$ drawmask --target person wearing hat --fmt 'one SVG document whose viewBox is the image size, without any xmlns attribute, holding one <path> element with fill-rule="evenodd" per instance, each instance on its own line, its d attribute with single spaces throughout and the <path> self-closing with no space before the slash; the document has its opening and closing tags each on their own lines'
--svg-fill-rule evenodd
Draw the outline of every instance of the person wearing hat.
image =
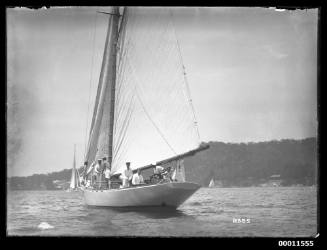
<svg viewBox="0 0 327 250">
<path fill-rule="evenodd" d="M 130 168 L 130 162 L 126 162 L 126 168 L 124 172 L 123 183 L 123 187 L 129 187 L 130 185 L 131 180 L 132 182 L 133 172 Z"/>
</svg>

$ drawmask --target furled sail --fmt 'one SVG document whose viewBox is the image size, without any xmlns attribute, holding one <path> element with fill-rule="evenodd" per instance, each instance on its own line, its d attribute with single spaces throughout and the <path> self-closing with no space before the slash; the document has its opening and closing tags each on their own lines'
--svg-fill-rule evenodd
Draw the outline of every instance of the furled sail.
<svg viewBox="0 0 327 250">
<path fill-rule="evenodd" d="M 200 143 L 193 112 L 190 106 L 191 101 L 185 76 L 185 69 L 181 59 L 181 54 L 170 10 L 166 8 L 124 8 L 124 14 L 119 27 L 118 8 L 113 8 L 112 13 L 115 15 L 108 15 L 109 23 L 102 66 L 92 120 L 86 160 L 91 164 L 95 160 L 104 156 L 109 156 L 114 171 L 120 172 L 126 161 L 130 161 L 135 168 L 188 151 L 197 147 Z"/>
</svg>

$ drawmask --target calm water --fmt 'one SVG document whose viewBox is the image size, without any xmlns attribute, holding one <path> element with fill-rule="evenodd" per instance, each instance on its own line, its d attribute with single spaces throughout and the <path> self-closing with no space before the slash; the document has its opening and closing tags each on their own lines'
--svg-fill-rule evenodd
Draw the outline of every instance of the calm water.
<svg viewBox="0 0 327 250">
<path fill-rule="evenodd" d="M 253 187 L 249 188 L 202 188 L 180 207 L 176 210 L 150 209 L 123 209 L 93 208 L 84 205 L 83 196 L 81 192 L 49 191 L 11 191 L 7 197 L 7 229 L 8 235 L 74 236 L 189 236 L 216 236 L 220 237 L 237 236 L 312 236 L 316 234 L 317 222 L 317 203 L 316 188 L 310 187 Z M 54 227 L 50 229 L 41 229 L 37 226 L 44 221 Z M 250 219 L 250 223 L 233 223 L 233 219 Z"/>
</svg>

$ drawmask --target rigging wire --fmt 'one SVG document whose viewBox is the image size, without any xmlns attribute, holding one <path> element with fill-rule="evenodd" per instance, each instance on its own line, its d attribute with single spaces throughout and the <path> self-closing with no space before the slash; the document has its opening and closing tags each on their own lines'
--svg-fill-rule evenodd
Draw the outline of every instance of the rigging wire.
<svg viewBox="0 0 327 250">
<path fill-rule="evenodd" d="M 176 151 L 174 150 L 167 140 L 164 135 L 154 121 L 151 117 L 147 110 L 146 109 L 144 104 L 141 99 L 137 90 L 136 88 L 135 92 L 138 99 L 144 112 L 153 125 L 155 127 L 157 131 L 175 155 L 177 155 Z M 129 65 L 132 70 L 133 75 L 134 74 L 136 80 L 137 78 L 134 71 L 134 70 L 131 64 L 127 61 Z M 139 82 L 138 80 L 137 82 Z M 135 84 L 137 84 L 136 82 Z"/>
<path fill-rule="evenodd" d="M 126 32 L 124 39 L 119 41 L 118 50 L 117 88 L 116 93 L 117 97 L 115 103 L 115 115 L 114 139 L 115 143 L 113 161 L 114 168 L 118 167 L 127 159 L 133 157 L 137 148 L 138 159 L 145 162 L 145 159 L 170 155 L 170 151 L 179 153 L 184 152 L 196 143 L 198 135 L 194 125 L 194 116 L 189 104 L 189 100 L 185 86 L 185 76 L 181 66 L 182 62 L 180 48 L 175 44 L 178 36 L 174 35 L 168 11 L 165 19 L 160 15 L 155 15 L 149 24 L 147 15 L 143 15 L 135 9 L 130 9 L 127 24 L 124 28 Z M 151 143 L 145 142 L 143 137 L 145 133 L 154 135 L 149 138 Z M 156 149 L 150 148 L 151 154 L 149 154 L 149 145 L 154 145 Z M 167 147 L 167 137 L 171 146 Z M 133 122 L 133 126 L 128 125 Z M 143 155 L 147 157 L 142 159 Z"/>
<path fill-rule="evenodd" d="M 195 113 L 195 111 L 191 97 L 190 88 L 189 89 L 188 78 L 187 80 L 185 65 L 184 66 L 182 55 L 179 41 L 177 36 L 173 19 L 173 14 L 171 9 L 170 8 L 171 21 L 173 29 L 173 30 L 176 40 L 179 54 L 183 72 L 185 83 L 187 93 L 189 100 L 189 104 L 190 104 L 193 115 L 194 123 L 196 129 L 199 142 L 201 141 L 200 136 L 199 130 L 198 128 L 197 121 Z"/>
<path fill-rule="evenodd" d="M 89 89 L 88 104 L 86 121 L 85 138 L 85 145 L 84 154 L 84 158 L 86 161 L 87 148 L 87 144 L 88 144 L 87 140 L 89 117 L 90 104 L 91 94 L 91 89 L 93 76 L 93 72 L 94 68 L 93 69 L 94 59 L 95 42 L 97 23 L 97 11 L 96 13 L 94 23 L 93 33 L 92 52 L 91 69 L 89 85 Z"/>
</svg>

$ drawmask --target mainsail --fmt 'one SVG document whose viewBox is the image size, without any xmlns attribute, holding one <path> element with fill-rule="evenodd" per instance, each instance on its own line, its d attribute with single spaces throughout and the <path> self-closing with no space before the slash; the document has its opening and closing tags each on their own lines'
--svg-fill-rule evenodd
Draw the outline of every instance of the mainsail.
<svg viewBox="0 0 327 250">
<path fill-rule="evenodd" d="M 98 85 L 90 131 L 86 160 L 90 166 L 97 158 L 108 157 L 114 171 L 120 172 L 126 161 L 132 162 L 132 168 L 140 167 L 156 161 L 186 152 L 197 147 L 200 142 L 186 78 L 185 68 L 182 61 L 181 53 L 170 9 L 166 8 L 124 8 L 123 18 L 118 8 L 114 7 L 108 16 L 109 21 L 100 77 Z"/>
<path fill-rule="evenodd" d="M 111 133 L 114 121 L 109 118 L 113 117 L 115 96 L 116 66 L 116 46 L 118 34 L 118 9 L 113 7 L 113 15 L 109 16 L 109 21 L 101 70 L 96 99 L 95 102 L 89 138 L 89 145 L 86 159 L 88 162 L 92 162 L 97 158 L 105 156 L 109 157 L 111 163 L 112 151 L 112 138 Z"/>
</svg>

